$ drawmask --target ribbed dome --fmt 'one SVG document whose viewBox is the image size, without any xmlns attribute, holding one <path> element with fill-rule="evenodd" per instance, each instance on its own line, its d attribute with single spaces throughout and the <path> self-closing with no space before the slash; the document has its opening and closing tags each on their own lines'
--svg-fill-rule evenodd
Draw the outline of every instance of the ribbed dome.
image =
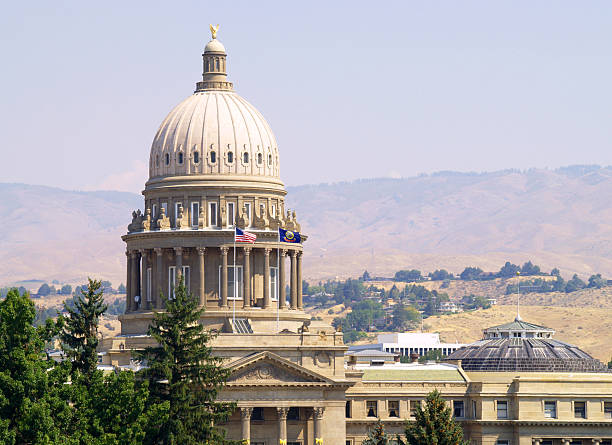
<svg viewBox="0 0 612 445">
<path fill-rule="evenodd" d="M 150 159 L 150 177 L 178 175 L 227 174 L 279 177 L 278 151 L 275 138 L 268 124 L 260 113 L 248 102 L 232 91 L 209 90 L 197 92 L 182 102 L 171 111 L 161 125 L 153 141 Z"/>
</svg>

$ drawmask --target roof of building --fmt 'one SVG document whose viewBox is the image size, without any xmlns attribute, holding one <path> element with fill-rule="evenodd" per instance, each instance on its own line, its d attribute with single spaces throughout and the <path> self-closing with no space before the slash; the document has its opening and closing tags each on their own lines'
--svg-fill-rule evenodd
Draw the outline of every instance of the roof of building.
<svg viewBox="0 0 612 445">
<path fill-rule="evenodd" d="M 392 364 L 381 366 L 370 366 L 362 368 L 364 373 L 362 379 L 363 382 L 374 381 L 390 381 L 394 382 L 405 381 L 444 382 L 461 382 L 466 381 L 457 367 L 446 364 Z"/>
<path fill-rule="evenodd" d="M 362 350 L 357 352 L 353 351 L 348 351 L 344 354 L 347 355 L 359 357 L 366 356 L 371 357 L 369 356 L 384 357 L 393 357 L 396 355 L 395 354 L 378 350 L 372 349 L 365 349 L 367 350 Z"/>
<path fill-rule="evenodd" d="M 538 325 L 524 321 L 517 316 L 514 321 L 485 329 L 485 332 L 502 331 L 535 331 L 554 332 L 554 330 L 550 328 Z"/>
</svg>

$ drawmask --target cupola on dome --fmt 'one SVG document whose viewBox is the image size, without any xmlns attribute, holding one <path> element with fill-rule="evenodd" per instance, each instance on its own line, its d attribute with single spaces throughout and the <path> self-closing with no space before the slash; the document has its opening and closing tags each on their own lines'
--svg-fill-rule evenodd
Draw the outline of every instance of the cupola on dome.
<svg viewBox="0 0 612 445">
<path fill-rule="evenodd" d="M 232 83 L 227 80 L 225 47 L 216 39 L 216 29 L 211 26 L 213 38 L 206 46 L 203 55 L 203 80 L 198 82 L 194 94 L 177 105 L 165 118 L 159 128 L 152 143 L 149 168 L 150 181 L 159 178 L 178 176 L 243 176 L 268 178 L 279 184 L 279 156 L 276 140 L 270 127 L 259 111 L 244 99 L 234 92 Z"/>
</svg>

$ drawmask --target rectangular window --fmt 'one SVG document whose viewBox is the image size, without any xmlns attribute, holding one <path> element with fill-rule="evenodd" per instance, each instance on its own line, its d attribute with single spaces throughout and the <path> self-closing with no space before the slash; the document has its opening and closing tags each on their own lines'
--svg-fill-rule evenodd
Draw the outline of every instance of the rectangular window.
<svg viewBox="0 0 612 445">
<path fill-rule="evenodd" d="M 192 202 L 191 205 L 191 225 L 194 229 L 198 227 L 199 217 L 199 203 L 197 202 Z"/>
<path fill-rule="evenodd" d="M 190 267 L 188 266 L 182 266 L 182 272 L 184 281 L 184 285 L 187 292 L 190 292 Z"/>
<path fill-rule="evenodd" d="M 153 204 L 152 207 L 152 218 L 156 218 L 157 216 L 157 204 Z"/>
<path fill-rule="evenodd" d="M 544 404 L 544 417 L 549 418 L 556 418 L 557 416 L 557 406 L 556 401 L 545 401 Z"/>
<path fill-rule="evenodd" d="M 228 202 L 227 205 L 227 227 L 233 227 L 235 224 L 235 204 L 232 202 Z"/>
<path fill-rule="evenodd" d="M 212 227 L 217 227 L 218 225 L 217 219 L 218 215 L 217 204 L 216 202 L 210 202 L 209 205 L 209 226 Z"/>
<path fill-rule="evenodd" d="M 276 216 L 276 207 L 273 203 L 271 206 L 271 212 L 270 212 L 272 217 L 275 218 Z"/>
<path fill-rule="evenodd" d="M 586 402 L 582 401 L 577 401 L 575 402 L 574 403 L 574 417 L 577 418 L 586 418 Z"/>
<path fill-rule="evenodd" d="M 553 445 L 553 441 L 551 440 L 545 440 L 541 442 L 541 445 Z"/>
<path fill-rule="evenodd" d="M 497 418 L 500 419 L 507 419 L 508 417 L 508 402 L 506 401 L 497 401 Z"/>
<path fill-rule="evenodd" d="M 453 413 L 454 417 L 459 418 L 463 418 L 464 416 L 464 401 L 454 400 L 453 403 Z"/>
<path fill-rule="evenodd" d="M 252 412 L 251 419 L 251 420 L 256 421 L 264 421 L 264 412 L 262 407 L 254 407 Z"/>
<path fill-rule="evenodd" d="M 416 415 L 416 411 L 418 406 L 420 406 L 421 402 L 418 400 L 412 400 L 409 402 L 410 410 L 410 417 L 414 418 Z"/>
<path fill-rule="evenodd" d="M 496 445 L 509 445 L 509 440 L 502 440 L 498 439 L 496 442 Z"/>
<path fill-rule="evenodd" d="M 610 419 L 612 419 L 612 401 L 608 402 L 604 402 L 604 417 Z"/>
<path fill-rule="evenodd" d="M 377 408 L 377 401 L 366 401 L 366 416 L 369 417 L 378 417 Z"/>
<path fill-rule="evenodd" d="M 151 302 L 152 290 L 151 292 L 152 282 L 152 268 L 148 267 L 146 273 L 146 288 L 147 286 L 146 293 L 146 301 Z"/>
<path fill-rule="evenodd" d="M 243 297 L 243 266 L 239 265 L 235 266 L 236 268 L 236 297 L 234 291 L 234 266 L 229 264 L 228 269 L 228 300 L 241 300 Z M 222 266 L 219 266 L 219 295 L 221 295 L 222 269 Z"/>
<path fill-rule="evenodd" d="M 287 420 L 292 421 L 299 421 L 300 419 L 300 411 L 299 407 L 290 407 L 287 414 Z"/>
<path fill-rule="evenodd" d="M 477 419 L 477 404 L 475 400 L 473 400 L 472 403 L 472 417 L 475 419 Z"/>
<path fill-rule="evenodd" d="M 347 418 L 351 418 L 352 416 L 352 407 L 351 402 L 350 400 L 346 402 L 345 409 L 345 417 Z"/>
<path fill-rule="evenodd" d="M 260 204 L 260 216 L 262 219 L 265 215 L 265 204 Z"/>
<path fill-rule="evenodd" d="M 175 202 L 175 211 L 174 215 L 175 221 L 178 219 L 179 215 L 179 207 L 182 207 L 182 203 L 180 202 Z"/>
<path fill-rule="evenodd" d="M 163 208 L 164 213 L 166 216 L 167 218 L 168 216 L 168 212 L 167 203 L 165 202 L 164 201 L 161 205 L 162 210 Z"/>
<path fill-rule="evenodd" d="M 252 222 L 251 211 L 251 203 L 245 203 L 245 209 L 247 221 L 246 224 L 247 227 L 251 226 Z"/>
<path fill-rule="evenodd" d="M 270 296 L 272 301 L 277 301 L 278 299 L 278 268 L 276 267 L 270 267 Z"/>
<path fill-rule="evenodd" d="M 176 283 L 176 270 L 175 266 L 171 266 L 169 267 L 168 280 L 168 297 L 169 299 L 173 299 L 175 294 L 174 295 L 174 291 Z"/>
<path fill-rule="evenodd" d="M 389 401 L 388 404 L 388 413 L 389 417 L 394 417 L 398 418 L 400 417 L 399 410 L 399 401 Z"/>
</svg>

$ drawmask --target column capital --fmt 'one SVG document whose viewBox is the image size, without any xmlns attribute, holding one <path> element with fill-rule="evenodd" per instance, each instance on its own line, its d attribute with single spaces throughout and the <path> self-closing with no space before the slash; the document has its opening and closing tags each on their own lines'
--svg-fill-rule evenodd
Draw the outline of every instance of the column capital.
<svg viewBox="0 0 612 445">
<path fill-rule="evenodd" d="M 301 258 L 303 254 L 303 251 L 299 250 L 301 251 L 296 251 L 296 254 L 298 258 Z"/>
<path fill-rule="evenodd" d="M 229 251 L 229 247 L 228 247 L 225 246 L 220 248 L 221 252 L 223 255 L 227 255 L 228 251 Z"/>
<path fill-rule="evenodd" d="M 593 438 L 592 440 L 592 444 L 595 445 L 599 445 L 601 444 L 602 440 L 601 438 Z"/>
<path fill-rule="evenodd" d="M 532 445 L 541 445 L 542 439 L 532 439 Z"/>
<path fill-rule="evenodd" d="M 138 250 L 141 255 L 143 256 L 147 255 L 148 251 L 148 249 L 143 249 L 145 248 Z"/>
<path fill-rule="evenodd" d="M 272 249 L 270 248 L 264 248 L 264 254 L 265 256 L 269 256 Z"/>
<path fill-rule="evenodd" d="M 206 249 L 205 247 L 197 247 L 197 249 L 198 255 L 202 256 L 205 255 Z"/>
<path fill-rule="evenodd" d="M 175 254 L 180 255 L 182 255 L 183 251 L 183 248 L 181 247 L 174 247 Z"/>
<path fill-rule="evenodd" d="M 248 246 L 245 246 L 243 247 L 244 255 L 248 256 L 248 254 L 249 256 L 252 250 L 252 247 Z"/>
<path fill-rule="evenodd" d="M 130 251 L 126 249 L 125 253 L 128 258 L 130 257 L 131 253 Z"/>
<path fill-rule="evenodd" d="M 279 416 L 279 419 L 284 421 L 285 419 L 286 421 L 289 409 L 290 408 L 284 407 L 277 407 L 277 412 Z"/>
<path fill-rule="evenodd" d="M 162 256 L 163 254 L 163 249 L 161 248 L 155 248 L 152 250 L 154 250 L 157 256 Z"/>
<path fill-rule="evenodd" d="M 287 255 L 287 249 L 280 249 L 280 255 L 283 257 Z"/>
<path fill-rule="evenodd" d="M 241 419 L 245 420 L 249 419 L 250 420 L 252 415 L 253 409 L 252 407 L 242 407 L 240 408 L 241 412 Z"/>
<path fill-rule="evenodd" d="M 315 419 L 322 419 L 324 414 L 325 408 L 326 407 L 314 407 L 313 410 L 313 414 L 314 412 Z"/>
<path fill-rule="evenodd" d="M 290 251 L 290 256 L 293 257 L 297 257 L 297 251 L 295 250 L 290 250 L 289 253 Z"/>
</svg>

